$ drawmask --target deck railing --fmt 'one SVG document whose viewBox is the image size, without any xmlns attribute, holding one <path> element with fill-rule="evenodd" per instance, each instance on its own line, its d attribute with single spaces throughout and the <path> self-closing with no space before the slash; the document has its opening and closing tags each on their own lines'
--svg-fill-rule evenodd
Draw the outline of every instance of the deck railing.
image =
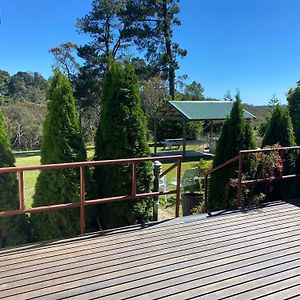
<svg viewBox="0 0 300 300">
<path fill-rule="evenodd" d="M 274 152 L 278 152 L 283 159 L 285 155 L 291 151 L 296 150 L 300 150 L 300 146 L 295 146 L 291 147 L 279 147 L 260 149 L 240 150 L 239 155 L 233 158 L 214 168 L 205 174 L 205 199 L 206 205 L 208 200 L 208 185 L 209 176 L 213 173 L 228 166 L 233 163 L 238 161 L 238 171 L 237 194 L 237 198 L 236 205 L 237 203 L 237 208 L 241 207 L 242 185 L 254 185 L 256 184 L 271 181 L 292 179 L 295 178 L 300 177 L 300 174 L 295 174 L 283 175 L 283 169 L 281 175 L 277 177 L 270 177 L 260 178 L 248 180 L 243 180 L 243 164 L 246 155 L 260 153 Z"/>
<path fill-rule="evenodd" d="M 176 196 L 176 204 L 175 217 L 179 217 L 180 193 L 180 183 L 182 155 L 176 155 L 172 156 L 159 157 L 159 161 L 169 161 L 174 162 L 169 168 L 160 175 L 160 178 L 175 168 L 177 168 L 177 184 L 176 189 L 163 192 L 158 191 L 145 193 L 137 193 L 137 177 L 136 168 L 137 164 L 158 160 L 154 157 L 140 158 L 124 159 L 108 160 L 85 162 L 64 163 L 34 166 L 0 168 L 0 175 L 4 173 L 17 173 L 18 184 L 19 206 L 19 210 L 0 211 L 0 217 L 31 213 L 46 212 L 48 211 L 72 208 L 80 208 L 80 230 L 81 234 L 85 234 L 85 206 L 89 205 L 93 205 L 110 202 L 122 201 L 138 199 L 146 197 L 175 194 Z M 80 201 L 76 202 L 52 205 L 35 207 L 31 208 L 26 208 L 24 198 L 24 171 L 63 169 L 66 168 L 80 168 Z M 118 196 L 95 199 L 86 199 L 85 180 L 85 168 L 108 165 L 121 165 L 123 164 L 131 164 L 132 168 L 132 183 L 131 194 Z"/>
</svg>

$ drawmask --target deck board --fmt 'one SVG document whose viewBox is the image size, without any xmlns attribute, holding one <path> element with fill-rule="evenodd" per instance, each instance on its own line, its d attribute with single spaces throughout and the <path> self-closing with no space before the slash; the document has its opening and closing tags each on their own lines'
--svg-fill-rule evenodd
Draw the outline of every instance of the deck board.
<svg viewBox="0 0 300 300">
<path fill-rule="evenodd" d="M 22 247 L 0 251 L 0 299 L 96 299 L 100 297 L 107 299 L 190 299 L 194 298 L 209 299 L 253 299 L 257 298 L 276 299 L 283 299 L 300 295 L 300 287 L 296 285 L 300 278 L 300 200 L 289 203 L 277 201 L 263 208 L 244 212 L 229 212 L 217 214 L 211 217 L 187 217 L 155 224 L 142 229 L 136 226 L 109 232 L 104 235 L 94 234 L 72 239 L 41 244 L 27 245 Z"/>
</svg>

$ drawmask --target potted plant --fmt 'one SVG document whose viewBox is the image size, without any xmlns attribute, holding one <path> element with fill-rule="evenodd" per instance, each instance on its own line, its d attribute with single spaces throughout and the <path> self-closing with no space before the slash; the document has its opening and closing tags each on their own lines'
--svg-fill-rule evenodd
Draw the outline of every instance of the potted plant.
<svg viewBox="0 0 300 300">
<path fill-rule="evenodd" d="M 201 192 L 202 190 L 199 176 L 196 176 L 192 177 L 185 178 L 187 179 L 182 181 L 182 202 L 183 216 L 191 215 L 192 213 L 192 209 L 196 206 L 198 206 L 203 198 L 203 194 Z"/>
<path fill-rule="evenodd" d="M 204 184 L 204 176 L 212 167 L 212 161 L 210 160 L 208 161 L 201 158 L 199 162 L 192 168 L 185 171 L 181 181 L 182 196 L 182 202 L 183 216 L 191 215 L 194 210 L 198 207 L 202 207 L 203 199 L 204 197 L 202 188 Z"/>
</svg>

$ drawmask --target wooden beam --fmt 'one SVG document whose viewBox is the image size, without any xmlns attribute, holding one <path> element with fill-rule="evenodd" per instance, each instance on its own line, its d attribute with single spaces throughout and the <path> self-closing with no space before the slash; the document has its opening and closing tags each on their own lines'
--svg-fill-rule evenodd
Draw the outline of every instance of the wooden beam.
<svg viewBox="0 0 300 300">
<path fill-rule="evenodd" d="M 154 119 L 154 153 L 157 153 L 157 119 Z"/>
<path fill-rule="evenodd" d="M 183 157 L 185 157 L 186 153 L 186 140 L 187 136 L 186 135 L 186 122 L 185 120 L 182 122 L 183 126 Z"/>
</svg>

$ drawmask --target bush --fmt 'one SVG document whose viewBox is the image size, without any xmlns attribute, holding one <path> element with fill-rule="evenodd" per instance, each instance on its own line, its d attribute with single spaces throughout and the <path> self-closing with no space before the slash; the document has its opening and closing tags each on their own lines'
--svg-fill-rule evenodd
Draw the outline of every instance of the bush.
<svg viewBox="0 0 300 300">
<path fill-rule="evenodd" d="M 16 216 L 0 217 L 0 248 L 3 247 L 16 245 L 25 243 L 30 241 L 31 235 L 30 229 L 28 221 L 27 216 L 21 215 Z M 5 173 L 0 175 L 0 211 L 13 210 L 19 209 L 18 198 L 18 187 L 16 175 L 15 173 Z M 4 125 L 3 118 L 0 111 L 0 167 L 14 167 L 15 159 L 11 151 L 9 143 L 8 138 L 4 130 Z"/>
</svg>

